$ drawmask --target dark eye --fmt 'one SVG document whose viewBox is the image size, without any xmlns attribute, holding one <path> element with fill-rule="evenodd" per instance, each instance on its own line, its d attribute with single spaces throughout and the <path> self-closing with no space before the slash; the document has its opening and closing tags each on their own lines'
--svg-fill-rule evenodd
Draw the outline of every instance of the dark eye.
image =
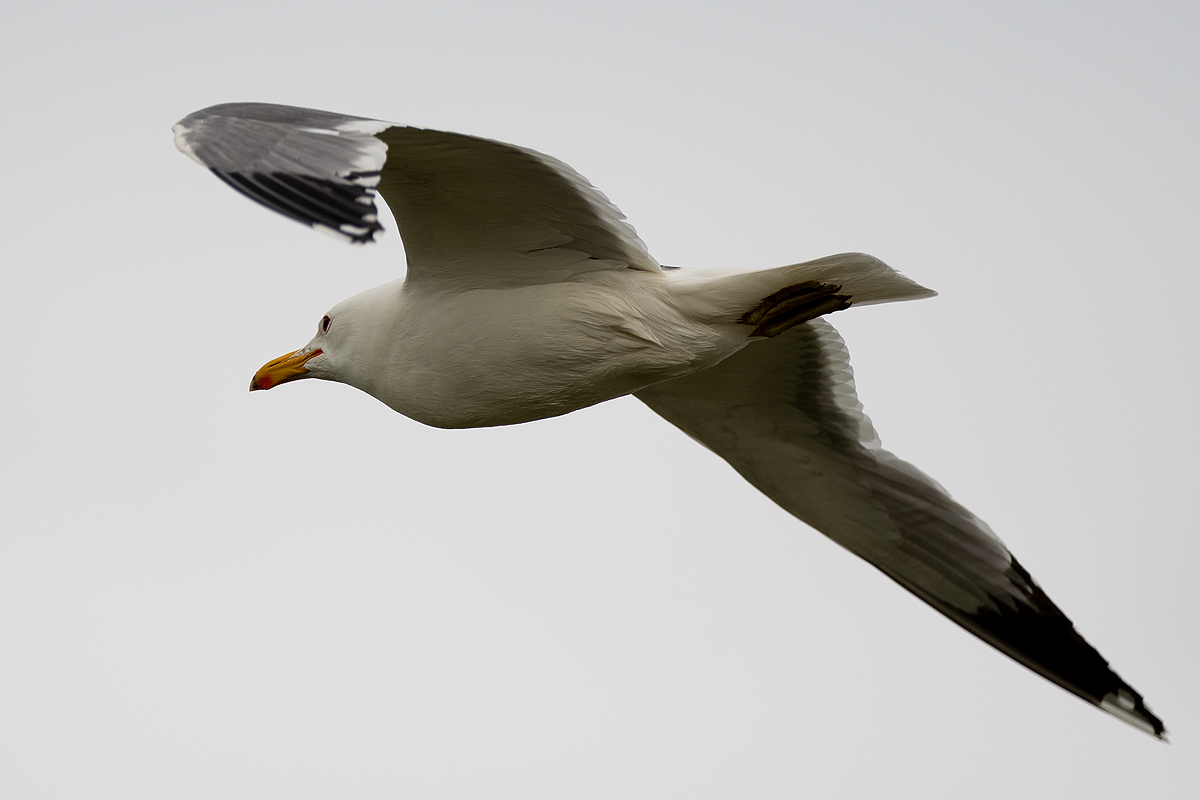
<svg viewBox="0 0 1200 800">
<path fill-rule="evenodd" d="M 328 332 L 331 324 L 331 318 L 327 315 L 321 319 L 320 327 L 322 332 Z"/>
</svg>

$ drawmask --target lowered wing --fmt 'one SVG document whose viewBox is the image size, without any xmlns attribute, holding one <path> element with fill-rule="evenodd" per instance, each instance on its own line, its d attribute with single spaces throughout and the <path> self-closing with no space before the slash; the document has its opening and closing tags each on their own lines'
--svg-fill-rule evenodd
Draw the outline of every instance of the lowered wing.
<svg viewBox="0 0 1200 800">
<path fill-rule="evenodd" d="M 757 341 L 714 367 L 643 389 L 635 395 L 669 421 L 729 462 L 741 475 L 783 508 L 867 561 L 965 629 L 1065 689 L 1159 738 L 1165 733 L 1162 721 L 1147 709 L 1141 696 L 1117 675 L 1095 649 L 1086 642 L 985 523 L 953 500 L 936 481 L 883 449 L 856 396 L 846 347 L 832 325 L 815 319 L 772 339 Z"/>
</svg>

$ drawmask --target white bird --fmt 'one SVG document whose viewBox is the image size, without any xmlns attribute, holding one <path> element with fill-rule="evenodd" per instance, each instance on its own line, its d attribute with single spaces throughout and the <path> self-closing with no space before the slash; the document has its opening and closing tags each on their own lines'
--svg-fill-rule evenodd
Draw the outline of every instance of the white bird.
<svg viewBox="0 0 1200 800">
<path fill-rule="evenodd" d="M 378 190 L 394 213 L 407 255 L 407 277 L 344 300 L 323 316 L 310 343 L 263 366 L 253 378 L 252 391 L 306 377 L 349 383 L 420 423 L 449 428 L 505 425 L 552 417 L 630 393 L 720 457 L 777 504 L 874 566 L 966 630 L 1058 685 L 1156 737 L 1166 738 L 1163 723 L 1080 635 L 985 523 L 952 499 L 937 482 L 883 449 L 856 396 L 846 348 L 834 328 L 818 316 L 860 305 L 934 295 L 867 254 L 845 254 L 759 271 L 690 271 L 660 266 L 616 207 L 568 165 L 534 151 L 485 139 L 300 108 L 261 104 L 225 104 L 194 112 L 174 126 L 176 146 L 237 190 L 293 219 L 366 244 L 381 230 L 373 200 Z"/>
</svg>

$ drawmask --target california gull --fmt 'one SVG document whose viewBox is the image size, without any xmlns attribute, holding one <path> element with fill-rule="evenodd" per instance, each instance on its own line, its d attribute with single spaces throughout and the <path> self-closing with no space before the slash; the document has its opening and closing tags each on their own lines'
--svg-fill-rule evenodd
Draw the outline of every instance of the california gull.
<svg viewBox="0 0 1200 800">
<path fill-rule="evenodd" d="M 921 298 L 934 294 L 866 254 L 850 253 L 770 269 L 693 271 L 660 266 L 614 204 L 571 167 L 546 155 L 498 141 L 301 108 L 241 103 L 214 106 L 191 114 L 174 126 L 176 146 L 241 193 L 293 219 L 361 244 L 372 241 L 381 230 L 374 199 L 381 194 L 394 214 L 407 254 L 407 276 L 341 301 L 323 316 L 310 343 L 263 366 L 252 379 L 252 391 L 308 377 L 350 384 L 415 420 L 445 429 L 505 425 L 546 418 L 630 394 L 718 455 L 778 505 L 862 558 L 963 628 L 1072 693 L 1154 736 L 1165 739 L 1163 723 L 1082 637 L 985 523 L 952 499 L 936 481 L 883 449 L 856 396 L 845 344 L 823 316 L 853 306 Z"/>
</svg>

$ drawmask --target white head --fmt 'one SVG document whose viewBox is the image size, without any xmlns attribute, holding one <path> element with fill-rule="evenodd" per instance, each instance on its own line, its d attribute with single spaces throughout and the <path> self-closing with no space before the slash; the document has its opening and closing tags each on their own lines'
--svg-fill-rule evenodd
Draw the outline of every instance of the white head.
<svg viewBox="0 0 1200 800">
<path fill-rule="evenodd" d="M 368 392 L 376 376 L 364 371 L 364 364 L 378 364 L 379 349 L 391 342 L 391 325 L 397 316 L 401 280 L 365 291 L 341 302 L 327 312 L 318 323 L 316 335 L 303 347 L 269 362 L 257 371 L 250 384 L 250 391 L 270 389 L 280 384 L 304 378 L 315 378 L 345 383 Z"/>
</svg>

